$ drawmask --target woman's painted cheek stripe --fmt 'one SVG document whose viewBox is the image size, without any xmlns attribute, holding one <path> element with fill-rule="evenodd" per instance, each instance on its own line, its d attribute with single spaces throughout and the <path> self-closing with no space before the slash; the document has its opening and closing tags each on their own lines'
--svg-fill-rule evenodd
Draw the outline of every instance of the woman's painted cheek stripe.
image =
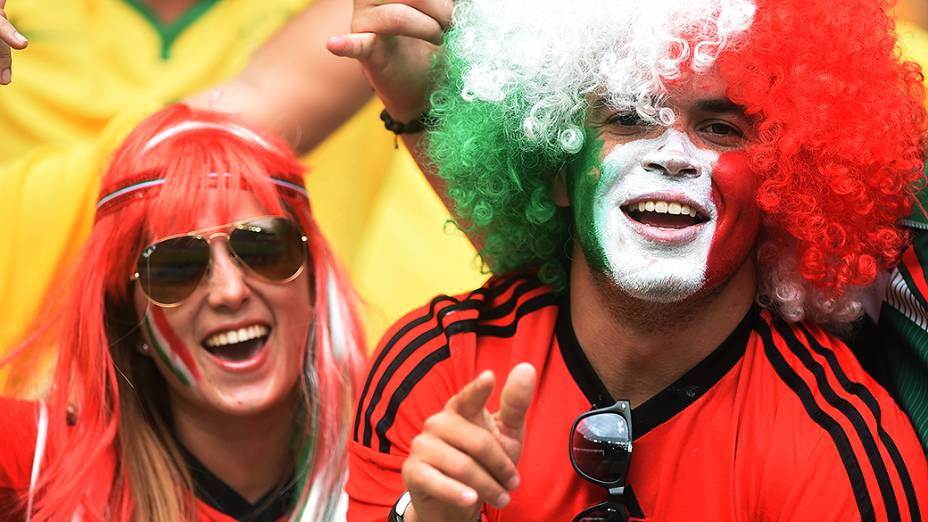
<svg viewBox="0 0 928 522">
<path fill-rule="evenodd" d="M 722 153 L 712 173 L 713 197 L 718 213 L 715 231 L 708 255 L 706 281 L 710 285 L 730 276 L 750 255 L 761 224 L 761 212 L 756 202 L 755 192 L 757 181 L 746 156 L 742 151 Z"/>
<path fill-rule="evenodd" d="M 144 318 L 144 325 L 157 353 L 162 360 L 173 372 L 178 379 L 185 385 L 190 386 L 200 379 L 196 364 L 186 346 L 177 336 L 169 324 L 161 308 L 153 305 L 149 307 Z"/>
</svg>

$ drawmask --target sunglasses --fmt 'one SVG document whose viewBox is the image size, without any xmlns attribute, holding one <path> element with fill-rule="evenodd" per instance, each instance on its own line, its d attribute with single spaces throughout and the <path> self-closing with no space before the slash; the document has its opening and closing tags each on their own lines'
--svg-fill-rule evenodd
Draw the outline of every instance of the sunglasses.
<svg viewBox="0 0 928 522">
<path fill-rule="evenodd" d="M 632 451 L 632 425 L 630 402 L 622 400 L 607 408 L 596 409 L 582 414 L 575 420 L 571 430 L 570 453 L 571 463 L 576 473 L 584 479 L 608 490 L 608 497 L 606 501 L 589 508 L 574 517 L 573 522 L 627 522 L 630 516 L 641 518 L 645 517 L 630 489 L 625 487 Z"/>
<path fill-rule="evenodd" d="M 194 292 L 209 269 L 211 261 L 210 244 L 216 237 L 224 237 L 232 255 L 246 269 L 267 281 L 281 283 L 292 281 L 302 273 L 307 256 L 306 244 L 307 238 L 292 220 L 278 216 L 263 216 L 243 221 L 219 226 L 165 238 L 144 248 L 137 262 L 137 271 L 130 279 L 139 281 L 141 289 L 151 302 L 162 307 L 178 306 L 182 301 Z"/>
</svg>

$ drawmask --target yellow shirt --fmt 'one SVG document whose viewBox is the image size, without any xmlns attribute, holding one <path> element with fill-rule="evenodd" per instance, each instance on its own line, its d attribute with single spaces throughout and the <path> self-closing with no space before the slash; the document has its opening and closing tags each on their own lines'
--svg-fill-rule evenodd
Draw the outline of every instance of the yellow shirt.
<svg viewBox="0 0 928 522">
<path fill-rule="evenodd" d="M 69 270 L 90 229 L 102 162 L 134 123 L 162 105 L 176 101 L 230 77 L 244 66 L 252 51 L 310 2 L 306 0 L 204 0 L 171 27 L 159 27 L 138 0 L 10 0 L 5 7 L 13 23 L 30 41 L 29 49 L 14 54 L 14 84 L 0 89 L 0 241 L 0 357 L 32 330 L 43 297 Z M 374 341 L 391 322 L 437 293 L 458 292 L 478 286 L 485 277 L 477 269 L 474 251 L 460 233 L 445 233 L 446 211 L 405 152 L 394 150 L 393 139 L 378 119 L 379 104 L 373 102 L 308 158 L 310 173 L 307 179 L 316 217 L 365 299 L 369 340 Z"/>
<path fill-rule="evenodd" d="M 914 24 L 900 20 L 897 24 L 897 33 L 900 40 L 900 45 L 906 58 L 917 62 L 922 65 L 923 70 L 928 70 L 928 31 Z"/>
</svg>

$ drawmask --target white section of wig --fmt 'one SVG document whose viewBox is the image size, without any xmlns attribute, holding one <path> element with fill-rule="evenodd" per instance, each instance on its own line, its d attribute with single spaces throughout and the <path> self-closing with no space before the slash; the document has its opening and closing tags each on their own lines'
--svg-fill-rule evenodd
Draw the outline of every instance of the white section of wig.
<svg viewBox="0 0 928 522">
<path fill-rule="evenodd" d="M 788 253 L 781 251 L 772 265 L 765 266 L 761 273 L 763 277 L 759 284 L 757 301 L 759 305 L 770 309 L 788 322 L 811 321 L 838 331 L 845 329 L 851 323 L 861 318 L 864 312 L 864 303 L 869 287 L 847 286 L 841 297 L 836 299 L 827 297 L 799 274 L 795 249 L 790 249 Z"/>
<path fill-rule="evenodd" d="M 39 416 L 37 422 L 37 428 L 36 443 L 30 478 L 30 483 L 26 511 L 26 522 L 30 522 L 33 509 L 34 499 L 38 480 L 42 463 L 44 458 L 48 432 L 48 412 L 45 403 L 40 401 L 38 404 L 39 408 Z"/>
<path fill-rule="evenodd" d="M 580 128 L 590 94 L 597 94 L 618 111 L 635 111 L 647 121 L 664 125 L 673 124 L 674 112 L 661 104 L 665 81 L 680 78 L 687 62 L 696 74 L 709 70 L 721 52 L 732 45 L 734 39 L 750 27 L 756 8 L 751 0 L 581 0 L 574 2 L 559 0 L 461 0 L 455 4 L 453 22 L 458 34 L 455 58 L 464 61 L 462 99 L 504 104 L 509 116 L 522 119 L 522 131 L 529 142 L 555 148 L 571 154 L 580 150 L 584 138 Z M 528 110 L 513 104 L 512 93 L 518 93 L 528 104 Z"/>
<path fill-rule="evenodd" d="M 275 150 L 267 141 L 249 129 L 232 123 L 218 123 L 198 121 L 185 121 L 161 131 L 150 139 L 143 148 L 143 153 L 148 151 L 169 138 L 190 131 L 206 129 L 219 130 L 224 131 L 246 141 L 250 141 L 256 143 L 267 150 L 271 151 Z"/>
</svg>

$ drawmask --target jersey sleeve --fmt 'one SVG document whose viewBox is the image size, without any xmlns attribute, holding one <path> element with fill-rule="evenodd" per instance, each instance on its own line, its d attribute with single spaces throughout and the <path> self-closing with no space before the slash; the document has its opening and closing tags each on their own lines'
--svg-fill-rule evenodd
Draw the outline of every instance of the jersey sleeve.
<svg viewBox="0 0 928 522">
<path fill-rule="evenodd" d="M 860 460 L 856 463 L 862 468 L 861 479 L 847 471 L 847 455 L 841 455 L 829 436 L 821 436 L 805 463 L 796 470 L 782 509 L 778 516 L 764 519 L 778 521 L 813 520 L 823 522 L 914 520 L 925 520 L 928 516 L 926 490 L 928 477 L 925 460 L 914 439 L 906 441 L 892 434 L 897 442 L 898 460 L 887 454 L 885 463 L 880 455 L 870 461 Z M 871 470 L 883 466 L 887 473 L 877 479 Z M 852 484 L 856 479 L 861 484 Z"/>
<path fill-rule="evenodd" d="M 474 357 L 475 333 L 463 331 L 475 320 L 465 301 L 441 295 L 427 306 L 408 315 L 388 331 L 371 360 L 371 366 L 358 398 L 349 446 L 349 479 L 346 488 L 349 495 L 348 521 L 385 521 L 389 510 L 406 489 L 401 476 L 401 467 L 408 454 L 412 439 L 419 434 L 425 420 L 442 409 L 449 398 L 471 379 L 474 371 Z"/>
<path fill-rule="evenodd" d="M 884 340 L 880 354 L 885 364 L 894 393 L 902 408 L 908 413 L 924 447 L 928 450 L 928 279 L 925 274 L 928 263 L 928 230 L 913 229 L 914 241 L 904 252 L 901 261 L 891 276 L 879 320 L 879 328 Z"/>
</svg>

